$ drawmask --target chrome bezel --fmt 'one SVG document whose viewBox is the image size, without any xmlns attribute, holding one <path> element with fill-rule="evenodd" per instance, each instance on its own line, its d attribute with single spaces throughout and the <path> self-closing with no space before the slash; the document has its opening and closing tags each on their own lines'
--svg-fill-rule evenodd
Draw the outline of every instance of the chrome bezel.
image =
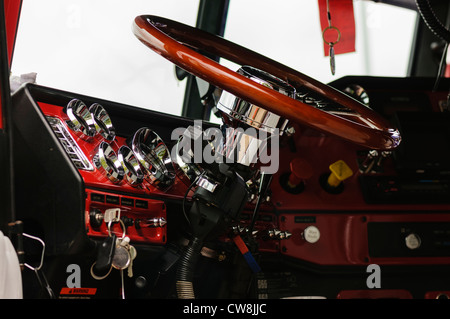
<svg viewBox="0 0 450 319">
<path fill-rule="evenodd" d="M 83 101 L 76 99 L 72 99 L 64 108 L 63 110 L 66 116 L 65 120 L 70 129 L 75 132 L 77 136 L 88 139 L 94 137 L 97 133 L 94 119 L 89 109 Z"/>
<path fill-rule="evenodd" d="M 162 190 L 166 190 L 171 186 L 172 186 L 175 180 L 175 170 L 169 150 L 159 135 L 152 130 L 146 127 L 144 127 L 137 130 L 131 141 L 129 146 L 144 169 L 145 173 L 145 178 L 154 186 Z"/>
<path fill-rule="evenodd" d="M 144 178 L 144 172 L 141 167 L 138 160 L 132 150 L 127 146 L 121 146 L 118 152 L 118 158 L 122 165 L 124 169 L 125 175 L 125 179 L 128 184 L 134 187 L 138 187 L 143 182 Z"/>
<path fill-rule="evenodd" d="M 111 119 L 108 113 L 103 106 L 98 103 L 94 103 L 89 107 L 89 111 L 91 112 L 94 122 L 96 130 L 105 140 L 109 141 L 113 141 L 116 136 L 115 128 L 112 123 Z"/>
<path fill-rule="evenodd" d="M 125 172 L 123 167 L 119 160 L 117 155 L 113 149 L 108 143 L 103 141 L 99 146 L 96 154 L 93 159 L 94 164 L 96 168 L 102 172 L 111 182 L 115 184 L 120 183 L 124 176 Z"/>
</svg>

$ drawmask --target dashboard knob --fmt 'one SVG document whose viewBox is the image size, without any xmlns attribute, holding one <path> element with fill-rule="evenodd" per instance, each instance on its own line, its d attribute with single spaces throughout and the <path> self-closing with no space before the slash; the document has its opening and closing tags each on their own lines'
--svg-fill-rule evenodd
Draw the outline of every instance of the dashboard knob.
<svg viewBox="0 0 450 319">
<path fill-rule="evenodd" d="M 327 182 L 330 187 L 338 187 L 341 183 L 341 182 L 350 177 L 353 175 L 353 171 L 350 168 L 344 161 L 340 160 L 330 165 L 329 168 L 331 172 L 328 178 Z"/>
<path fill-rule="evenodd" d="M 299 184 L 303 183 L 304 180 L 309 178 L 313 175 L 313 170 L 310 164 L 305 160 L 301 158 L 294 158 L 290 163 L 290 167 L 291 173 L 288 180 L 288 185 L 293 188 L 298 186 Z"/>
<path fill-rule="evenodd" d="M 290 193 L 295 194 L 300 194 L 304 190 L 305 186 L 304 181 L 312 177 L 313 173 L 313 169 L 311 165 L 305 160 L 301 158 L 294 158 L 290 163 L 289 167 L 291 172 L 285 173 L 280 176 L 280 184 L 284 190 Z"/>
<path fill-rule="evenodd" d="M 320 233 L 319 229 L 315 226 L 309 226 L 304 230 L 303 234 L 303 238 L 304 238 L 306 242 L 313 244 L 317 242 L 320 238 Z"/>
<path fill-rule="evenodd" d="M 343 181 L 351 177 L 353 173 L 352 169 L 342 160 L 338 160 L 330 165 L 329 168 L 330 172 L 321 175 L 319 181 L 323 189 L 329 193 L 333 194 L 337 194 L 341 193 L 344 189 L 344 185 Z"/>
<path fill-rule="evenodd" d="M 409 235 L 405 237 L 405 242 L 406 246 L 408 249 L 413 250 L 420 248 L 421 244 L 421 237 L 414 233 L 410 233 Z"/>
</svg>

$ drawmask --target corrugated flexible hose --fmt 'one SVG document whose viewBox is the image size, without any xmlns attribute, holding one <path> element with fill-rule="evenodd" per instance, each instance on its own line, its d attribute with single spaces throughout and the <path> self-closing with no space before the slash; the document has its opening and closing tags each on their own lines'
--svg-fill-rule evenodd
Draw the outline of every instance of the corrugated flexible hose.
<svg viewBox="0 0 450 319">
<path fill-rule="evenodd" d="M 195 295 L 193 285 L 194 272 L 200 253 L 202 246 L 202 242 L 199 238 L 194 238 L 187 247 L 179 262 L 179 265 L 177 269 L 176 280 L 176 284 L 177 294 L 179 299 L 195 299 Z"/>
</svg>

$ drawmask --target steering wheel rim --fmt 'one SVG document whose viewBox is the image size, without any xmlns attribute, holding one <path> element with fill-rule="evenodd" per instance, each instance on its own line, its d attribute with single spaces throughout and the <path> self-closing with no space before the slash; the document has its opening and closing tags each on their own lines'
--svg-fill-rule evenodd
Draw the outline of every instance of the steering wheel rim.
<svg viewBox="0 0 450 319">
<path fill-rule="evenodd" d="M 384 150 L 393 150 L 399 145 L 401 138 L 399 131 L 391 125 L 388 121 L 368 107 L 345 94 L 333 88 L 284 65 L 225 39 L 202 30 L 171 20 L 161 17 L 149 15 L 143 15 L 135 18 L 133 25 L 133 33 L 141 42 L 157 53 L 186 71 L 222 89 L 269 111 L 322 132 L 331 134 L 369 149 Z M 199 52 L 204 52 L 224 58 L 240 65 L 247 65 L 264 71 L 287 82 L 296 88 L 304 88 L 337 104 L 356 112 L 358 118 L 364 125 L 313 107 L 297 99 L 293 99 L 258 83 L 223 66 Z"/>
</svg>

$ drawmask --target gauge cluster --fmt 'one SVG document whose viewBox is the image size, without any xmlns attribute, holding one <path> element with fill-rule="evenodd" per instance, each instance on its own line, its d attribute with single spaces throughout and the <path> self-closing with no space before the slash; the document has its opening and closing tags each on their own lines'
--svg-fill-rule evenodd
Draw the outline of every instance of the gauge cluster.
<svg viewBox="0 0 450 319">
<path fill-rule="evenodd" d="M 88 158 L 87 168 L 82 168 L 77 163 L 77 167 L 89 171 L 93 166 L 113 184 L 119 184 L 124 182 L 135 188 L 148 188 L 144 181 L 161 190 L 166 190 L 174 184 L 175 178 L 175 170 L 170 158 L 170 152 L 161 138 L 152 129 L 145 127 L 138 129 L 132 137 L 126 140 L 116 138 L 116 131 L 108 112 L 100 103 L 94 103 L 89 107 L 82 101 L 78 99 L 72 99 L 63 109 L 60 113 L 62 119 L 47 116 L 50 124 L 59 121 L 58 131 L 62 131 L 65 136 L 74 136 L 69 140 L 72 142 L 70 146 L 80 152 L 80 144 L 84 144 L 89 153 L 83 157 L 84 162 Z M 70 156 L 76 163 L 80 160 Z M 55 134 L 60 134 L 54 128 Z"/>
<path fill-rule="evenodd" d="M 89 106 L 80 99 L 71 99 L 64 107 L 38 102 L 40 108 L 66 153 L 83 178 L 86 188 L 85 217 L 86 228 L 90 237 L 103 237 L 109 235 L 111 231 L 118 233 L 122 231 L 119 223 L 109 229 L 104 221 L 107 210 L 116 209 L 120 212 L 120 219 L 126 227 L 127 235 L 135 242 L 165 244 L 167 223 L 165 198 L 178 197 L 185 192 L 184 186 L 177 181 L 175 167 L 171 159 L 170 152 L 163 140 L 155 131 L 148 127 L 139 128 L 130 137 L 118 136 L 112 120 L 105 107 L 96 102 Z"/>
</svg>

